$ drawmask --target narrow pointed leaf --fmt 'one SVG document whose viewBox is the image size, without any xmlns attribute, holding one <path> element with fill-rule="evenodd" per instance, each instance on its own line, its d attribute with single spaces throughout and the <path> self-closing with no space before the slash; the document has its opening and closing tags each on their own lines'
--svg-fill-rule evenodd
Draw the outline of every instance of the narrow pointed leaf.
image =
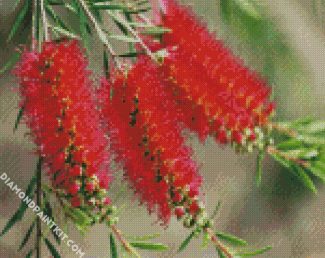
<svg viewBox="0 0 325 258">
<path fill-rule="evenodd" d="M 266 246 L 268 247 L 265 247 L 261 249 L 253 251 L 247 252 L 245 252 L 237 253 L 236 256 L 243 257 L 249 257 L 259 255 L 264 253 L 268 251 L 273 247 L 269 246 Z"/>
<path fill-rule="evenodd" d="M 118 258 L 118 255 L 116 243 L 114 238 L 113 234 L 110 234 L 110 250 L 111 258 Z"/>
<path fill-rule="evenodd" d="M 132 37 L 130 37 L 123 35 L 110 35 L 109 37 L 113 39 L 120 40 L 118 41 L 123 41 L 129 43 L 135 43 L 139 42 L 138 40 Z"/>
<path fill-rule="evenodd" d="M 60 34 L 69 38 L 75 39 L 79 39 L 81 38 L 77 35 L 73 33 L 72 32 L 65 29 L 59 26 L 51 26 L 52 30 Z"/>
<path fill-rule="evenodd" d="M 15 52 L 10 58 L 7 62 L 0 70 L 0 75 L 11 69 L 19 59 L 20 55 L 20 53 L 19 52 Z"/>
<path fill-rule="evenodd" d="M 307 169 L 313 174 L 319 178 L 325 183 L 325 170 L 322 170 L 314 166 L 311 166 L 311 167 Z"/>
<path fill-rule="evenodd" d="M 248 243 L 244 240 L 240 238 L 228 233 L 218 232 L 217 231 L 216 235 L 219 239 L 227 242 L 232 245 L 239 246 L 246 246 L 247 244 Z"/>
<path fill-rule="evenodd" d="M 51 6 L 47 5 L 46 6 L 46 12 L 54 21 L 54 22 L 64 29 L 68 31 L 69 31 L 68 27 L 67 26 L 64 21 L 63 21 L 59 15 L 57 15 L 57 14 Z"/>
<path fill-rule="evenodd" d="M 27 232 L 26 233 L 23 239 L 21 244 L 20 245 L 18 250 L 20 251 L 26 244 L 30 238 L 31 234 L 32 233 L 35 226 L 35 220 L 31 225 Z"/>
<path fill-rule="evenodd" d="M 25 258 L 32 258 L 33 250 L 30 250 L 27 254 Z"/>
<path fill-rule="evenodd" d="M 18 110 L 20 111 L 18 112 L 14 127 L 14 131 L 16 131 L 20 122 L 22 117 L 23 117 L 24 107 L 22 107 Z"/>
<path fill-rule="evenodd" d="M 216 248 L 218 254 L 218 258 L 228 258 L 226 256 L 220 249 Z"/>
<path fill-rule="evenodd" d="M 136 57 L 140 54 L 141 54 L 141 52 L 128 52 L 123 54 L 117 55 L 120 57 Z M 142 51 L 142 55 L 143 53 Z"/>
<path fill-rule="evenodd" d="M 140 241 L 138 242 L 130 242 L 130 245 L 136 248 L 141 249 L 155 251 L 163 251 L 168 250 L 168 248 L 167 246 L 160 243 L 156 243 L 144 242 Z"/>
<path fill-rule="evenodd" d="M 46 238 L 45 237 L 44 241 L 47 247 L 51 254 L 54 258 L 61 258 L 60 254 L 59 253 L 53 244 Z"/>
<path fill-rule="evenodd" d="M 14 225 L 15 224 L 22 219 L 27 209 L 27 206 L 25 202 L 21 202 L 21 203 L 18 209 L 15 213 L 8 221 L 1 233 L 0 236 L 0 237 L 6 234 Z M 28 186 L 26 192 L 25 190 L 26 196 L 32 198 L 33 194 L 31 194 L 34 189 L 36 183 L 36 179 L 37 178 L 33 177 L 30 182 Z"/>
<path fill-rule="evenodd" d="M 192 231 L 194 232 L 190 232 L 192 233 L 183 241 L 178 250 L 178 252 L 182 252 L 188 245 L 195 235 L 195 231 Z"/>
<path fill-rule="evenodd" d="M 145 241 L 154 239 L 160 236 L 160 233 L 156 233 L 154 234 L 142 236 L 132 236 L 126 237 L 129 239 L 135 241 Z"/>
<path fill-rule="evenodd" d="M 221 202 L 219 200 L 218 202 L 210 218 L 210 219 L 214 219 L 216 216 L 221 206 Z"/>
<path fill-rule="evenodd" d="M 13 37 L 14 37 L 17 32 L 19 28 L 22 24 L 25 17 L 28 12 L 28 11 L 30 4 L 30 0 L 25 0 L 24 4 L 23 5 L 16 18 L 15 19 L 14 23 L 12 26 L 7 39 L 8 42 L 11 41 Z"/>
<path fill-rule="evenodd" d="M 51 218 L 52 221 L 55 221 L 53 214 L 53 211 L 49 201 L 48 198 L 47 194 L 44 191 L 44 213 L 50 218 Z M 61 244 L 61 239 L 52 229 L 51 232 L 54 238 L 58 244 Z"/>
<path fill-rule="evenodd" d="M 317 189 L 312 180 L 305 170 L 298 166 L 294 166 L 293 168 L 295 173 L 303 184 L 309 189 L 313 192 L 316 193 L 317 193 Z"/>
<path fill-rule="evenodd" d="M 126 11 L 130 9 L 125 5 L 119 4 L 113 4 L 97 3 L 92 6 L 92 8 L 96 9 L 107 10 L 121 10 Z"/>
</svg>

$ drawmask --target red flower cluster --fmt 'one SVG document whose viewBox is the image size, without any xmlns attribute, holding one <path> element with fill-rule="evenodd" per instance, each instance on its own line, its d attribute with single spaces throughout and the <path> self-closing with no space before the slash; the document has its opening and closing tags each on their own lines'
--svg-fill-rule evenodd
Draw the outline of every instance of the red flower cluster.
<svg viewBox="0 0 325 258">
<path fill-rule="evenodd" d="M 162 25 L 172 31 L 163 35 L 162 44 L 168 51 L 168 55 L 163 62 L 162 69 L 166 82 L 166 87 L 173 95 L 183 116 L 183 121 L 187 127 L 197 132 L 203 141 L 209 134 L 214 135 L 217 141 L 221 143 L 233 142 L 240 146 L 258 145 L 262 141 L 264 128 L 267 124 L 270 116 L 274 109 L 274 104 L 268 102 L 270 90 L 265 82 L 255 73 L 250 70 L 224 46 L 222 42 L 217 40 L 195 16 L 188 8 L 179 6 L 174 0 L 165 1 L 165 9 L 161 19 Z"/>
<path fill-rule="evenodd" d="M 181 134 L 181 129 L 178 124 L 178 114 L 174 104 L 166 95 L 159 73 L 159 67 L 146 57 L 140 57 L 135 65 L 128 71 L 127 76 L 116 71 L 115 76 L 111 83 L 104 81 L 99 96 L 101 100 L 103 117 L 108 124 L 113 149 L 116 153 L 118 162 L 124 164 L 126 175 L 142 202 L 147 203 L 149 211 L 157 211 L 159 218 L 167 224 L 173 210 L 180 219 L 186 213 L 195 216 L 201 211 L 197 201 L 201 179 L 197 172 L 197 166 L 191 158 L 191 149 L 184 145 L 184 139 Z"/>
<path fill-rule="evenodd" d="M 99 206 L 110 203 L 105 193 L 109 183 L 108 170 L 109 159 L 108 161 L 107 140 L 104 134 L 99 128 L 100 118 L 96 108 L 91 89 L 90 73 L 87 69 L 87 62 L 76 41 L 57 43 L 48 42 L 43 44 L 41 53 L 33 52 L 25 52 L 20 63 L 14 71 L 15 75 L 20 78 L 20 91 L 22 99 L 21 105 L 24 110 L 27 125 L 31 129 L 33 138 L 38 148 L 39 154 L 43 157 L 54 186 L 62 190 L 73 206 L 78 206 L 86 204 Z"/>
</svg>

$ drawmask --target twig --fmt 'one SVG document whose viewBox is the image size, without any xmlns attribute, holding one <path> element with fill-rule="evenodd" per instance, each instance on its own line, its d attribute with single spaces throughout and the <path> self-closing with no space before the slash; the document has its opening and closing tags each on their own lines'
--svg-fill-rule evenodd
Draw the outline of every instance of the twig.
<svg viewBox="0 0 325 258">
<path fill-rule="evenodd" d="M 44 6 L 44 0 L 40 0 L 40 5 L 42 16 L 42 21 L 44 33 L 44 37 L 45 41 L 48 41 L 49 39 L 48 26 L 47 17 L 46 19 L 46 14 Z"/>
<path fill-rule="evenodd" d="M 37 180 L 36 184 L 36 202 L 39 208 L 40 206 L 41 208 L 42 196 L 42 185 L 41 181 L 42 179 L 41 175 L 42 176 L 41 172 L 42 160 L 40 160 L 37 169 L 36 180 Z M 42 229 L 41 220 L 39 216 L 37 216 L 36 227 L 36 256 L 37 258 L 41 258 L 41 247 Z"/>
<path fill-rule="evenodd" d="M 148 47 L 143 41 L 142 39 L 139 35 L 128 23 L 119 13 L 108 10 L 107 9 L 107 13 L 112 17 L 122 24 L 138 41 L 147 54 L 152 60 L 157 61 L 157 60 L 155 56 Z"/>
<path fill-rule="evenodd" d="M 130 245 L 123 237 L 121 232 L 120 231 L 115 225 L 112 225 L 110 226 L 112 230 L 125 249 L 127 252 L 132 253 L 137 257 L 140 258 L 140 256 Z"/>
<path fill-rule="evenodd" d="M 266 150 L 268 154 L 275 154 L 280 156 L 289 161 L 291 161 L 298 164 L 299 165 L 305 168 L 308 168 L 310 166 L 309 162 L 296 158 L 290 156 L 285 153 L 282 152 L 275 147 L 273 146 L 268 146 Z"/>
<path fill-rule="evenodd" d="M 119 69 L 121 68 L 121 65 L 116 58 L 117 56 L 117 55 L 112 47 L 108 41 L 105 33 L 98 23 L 97 22 L 95 18 L 92 14 L 84 0 L 77 0 L 84 11 L 88 18 L 91 22 L 99 35 L 99 36 L 103 41 L 105 47 L 107 48 L 113 59 Z"/>
<path fill-rule="evenodd" d="M 231 258 L 235 257 L 229 252 L 229 251 L 219 240 L 212 230 L 211 228 L 206 228 L 204 229 L 205 231 L 209 236 L 211 240 L 219 250 L 223 252 L 226 256 L 226 257 Z"/>
<path fill-rule="evenodd" d="M 35 51 L 36 49 L 36 40 L 35 42 L 36 36 L 36 29 L 35 22 L 36 24 L 36 19 L 35 15 L 37 10 L 37 3 L 36 1 L 38 0 L 33 0 L 32 5 L 32 28 L 31 33 L 32 31 L 31 40 L 31 47 L 32 51 Z"/>
<path fill-rule="evenodd" d="M 270 125 L 272 128 L 273 129 L 283 133 L 291 137 L 296 138 L 299 134 L 295 131 L 289 128 L 284 127 L 279 124 L 272 122 L 274 123 L 270 123 Z"/>
</svg>

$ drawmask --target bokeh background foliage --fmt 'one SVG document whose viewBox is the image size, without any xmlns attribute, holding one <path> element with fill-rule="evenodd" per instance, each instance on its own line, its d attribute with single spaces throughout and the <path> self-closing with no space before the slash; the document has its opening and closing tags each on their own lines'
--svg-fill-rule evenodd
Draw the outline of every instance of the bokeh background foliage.
<svg viewBox="0 0 325 258">
<path fill-rule="evenodd" d="M 184 0 L 183 3 L 192 5 L 194 9 L 217 35 L 222 38 L 233 51 L 244 59 L 246 64 L 260 71 L 268 80 L 274 89 L 273 97 L 278 107 L 277 119 L 290 120 L 305 116 L 320 118 L 325 116 L 325 72 L 324 1 L 320 0 L 305 1 L 301 0 L 254 1 L 250 0 Z M 221 148 L 210 139 L 203 145 L 193 138 L 190 143 L 195 149 L 196 157 L 202 164 L 202 174 L 206 178 L 204 188 L 208 205 L 212 209 L 219 199 L 222 204 L 216 222 L 217 227 L 222 230 L 229 231 L 244 238 L 257 247 L 271 244 L 274 248 L 263 257 L 325 257 L 325 232 L 324 186 L 315 181 L 319 190 L 316 196 L 301 185 L 297 178 L 269 160 L 265 160 L 262 186 L 258 189 L 254 183 L 256 165 L 255 157 L 247 155 L 238 156 L 229 148 Z M 15 82 L 8 71 L 0 76 L 0 171 L 12 175 L 12 179 L 25 187 L 37 162 L 31 151 L 33 147 L 24 134 L 28 131 L 23 125 L 14 135 L 12 131 L 17 114 L 18 96 L 13 90 Z M 14 53 L 14 46 L 25 42 L 28 31 L 28 22 L 23 21 L 18 33 L 10 43 L 6 39 L 16 15 L 13 0 L 0 0 L 0 67 L 5 66 Z M 120 225 L 131 234 L 151 233 L 161 230 L 156 224 L 148 228 L 148 221 L 154 222 L 154 218 L 148 217 L 145 208 L 135 205 L 127 191 L 123 191 L 122 198 L 118 197 L 118 202 L 125 206 Z M 209 249 L 196 253 L 200 243 L 194 241 L 184 253 L 175 255 L 180 240 L 187 235 L 175 221 L 158 240 L 171 245 L 171 250 L 162 254 L 153 254 L 157 257 L 215 257 Z M 70 234 L 72 238 L 81 242 L 88 255 L 95 257 L 107 257 L 109 239 L 106 231 L 96 226 L 84 239 L 71 228 Z M 0 240 L 0 257 L 17 257 L 16 247 L 20 242 L 20 230 L 27 231 L 29 223 L 25 221 L 9 233 L 7 237 Z M 4 225 L 18 205 L 18 199 L 5 185 L 0 185 L 0 228 Z M 93 38 L 89 38 L 90 54 L 93 60 L 101 58 L 100 43 Z M 119 196 L 120 185 L 117 181 L 111 190 Z M 97 61 L 90 64 L 100 73 L 102 68 L 96 66 Z M 73 256 L 68 250 L 63 257 Z M 63 13 L 64 20 L 70 18 L 67 13 Z M 149 252 L 147 257 L 153 257 Z"/>
</svg>

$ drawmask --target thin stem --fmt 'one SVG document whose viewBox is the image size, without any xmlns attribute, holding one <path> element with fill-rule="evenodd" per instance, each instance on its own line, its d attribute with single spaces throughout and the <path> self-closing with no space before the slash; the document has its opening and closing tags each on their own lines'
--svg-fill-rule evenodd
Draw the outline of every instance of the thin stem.
<svg viewBox="0 0 325 258">
<path fill-rule="evenodd" d="M 295 131 L 291 129 L 280 125 L 281 124 L 276 123 L 272 122 L 274 123 L 270 123 L 270 125 L 272 128 L 273 129 L 280 132 L 285 134 L 291 137 L 296 138 L 298 135 L 299 134 Z"/>
<path fill-rule="evenodd" d="M 123 237 L 121 232 L 120 231 L 115 225 L 112 225 L 110 226 L 112 230 L 116 236 L 117 238 L 121 243 L 127 252 L 132 253 L 137 257 L 140 258 L 140 256 L 130 245 Z"/>
<path fill-rule="evenodd" d="M 219 250 L 223 252 L 226 256 L 226 257 L 231 258 L 235 257 L 229 252 L 229 251 L 226 246 L 223 245 L 219 240 L 212 230 L 211 228 L 205 228 L 205 231 L 209 236 L 211 240 Z"/>
<path fill-rule="evenodd" d="M 44 0 L 40 0 L 40 5 L 42 16 L 42 21 L 44 33 L 44 37 L 45 41 L 48 41 L 49 40 L 48 25 L 44 4 Z"/>
<path fill-rule="evenodd" d="M 112 47 L 108 41 L 105 33 L 97 22 L 95 18 L 92 14 L 90 10 L 84 0 L 77 0 L 80 5 L 84 11 L 88 18 L 90 20 L 103 42 L 105 47 L 106 47 L 113 58 L 118 68 L 121 68 L 121 64 L 117 61 L 116 57 L 117 55 Z"/>
<path fill-rule="evenodd" d="M 155 56 L 148 47 L 143 41 L 141 37 L 139 35 L 136 30 L 134 30 L 124 18 L 124 17 L 119 14 L 119 13 L 108 10 L 107 9 L 108 14 L 123 25 L 138 41 L 147 54 L 152 60 L 157 61 L 156 57 Z"/>
<path fill-rule="evenodd" d="M 268 153 L 272 155 L 273 154 L 278 155 L 285 159 L 289 161 L 291 161 L 305 168 L 308 168 L 310 165 L 310 163 L 306 161 L 296 158 L 290 156 L 285 153 L 282 152 L 275 147 L 273 146 L 268 146 L 266 150 L 267 152 Z"/>
<path fill-rule="evenodd" d="M 31 43 L 31 47 L 32 51 L 35 51 L 36 49 L 36 24 L 35 26 L 36 22 L 36 17 L 35 17 L 37 9 L 37 0 L 33 0 L 32 3 L 32 28 Z"/>
<path fill-rule="evenodd" d="M 42 159 L 40 158 L 37 169 L 36 176 L 36 202 L 38 207 L 41 207 L 42 197 L 42 185 L 41 181 L 42 179 L 41 174 L 42 170 L 41 169 L 42 163 Z M 37 216 L 36 227 L 36 256 L 37 258 L 41 258 L 41 247 L 42 229 L 41 220 L 39 216 Z"/>
</svg>

